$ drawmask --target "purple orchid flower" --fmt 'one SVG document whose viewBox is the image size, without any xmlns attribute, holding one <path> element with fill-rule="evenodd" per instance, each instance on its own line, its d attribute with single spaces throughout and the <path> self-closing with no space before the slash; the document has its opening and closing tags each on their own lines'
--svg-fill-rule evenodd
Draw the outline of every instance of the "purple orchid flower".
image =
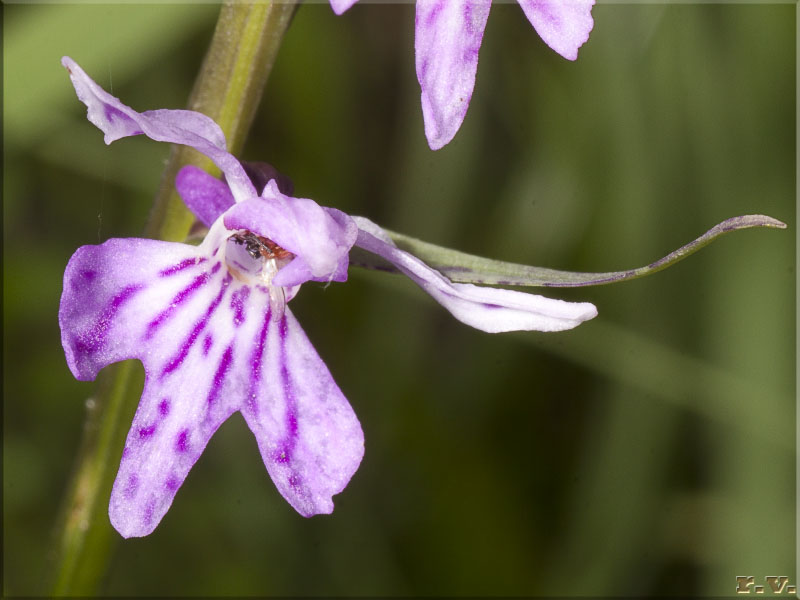
<svg viewBox="0 0 800 600">
<path fill-rule="evenodd" d="M 439 150 L 452 140 L 464 120 L 474 88 L 480 47 L 492 0 L 416 0 L 415 36 L 416 72 L 420 84 L 425 133 L 431 150 Z M 545 43 L 566 59 L 577 60 L 578 48 L 586 42 L 593 27 L 591 12 L 595 0 L 518 0 L 526 16 Z M 342 14 L 358 0 L 329 0 L 335 14 Z"/>
<path fill-rule="evenodd" d="M 80 247 L 67 264 L 59 314 L 62 342 L 70 370 L 78 380 L 93 380 L 102 367 L 132 357 L 143 362 L 146 376 L 143 394 L 126 441 L 108 510 L 112 524 L 123 537 L 143 536 L 153 531 L 169 508 L 179 488 L 219 425 L 239 410 L 255 436 L 266 468 L 283 497 L 304 517 L 333 511 L 332 496 L 344 489 L 363 458 L 363 433 L 355 414 L 286 304 L 306 281 L 346 281 L 350 250 L 355 244 L 383 257 L 421 286 L 458 319 L 485 331 L 533 330 L 556 331 L 570 328 L 597 315 L 594 305 L 560 301 L 508 290 L 453 283 L 412 255 L 397 248 L 377 225 L 305 199 L 288 196 L 273 178 L 258 192 L 243 165 L 227 151 L 223 133 L 213 120 L 196 112 L 177 110 L 137 112 L 103 90 L 71 58 L 63 60 L 79 98 L 88 107 L 88 119 L 104 132 L 106 143 L 141 133 L 155 140 L 189 145 L 210 157 L 224 173 L 224 182 L 195 167 L 185 167 L 177 176 L 176 187 L 189 208 L 210 230 L 199 246 L 144 239 L 111 239 L 100 245 Z"/>
</svg>

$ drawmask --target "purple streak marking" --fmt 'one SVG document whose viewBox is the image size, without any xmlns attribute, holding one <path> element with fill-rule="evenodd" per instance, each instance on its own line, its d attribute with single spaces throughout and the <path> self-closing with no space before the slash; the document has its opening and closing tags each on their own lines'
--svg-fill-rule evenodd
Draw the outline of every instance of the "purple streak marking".
<svg viewBox="0 0 800 600">
<path fill-rule="evenodd" d="M 258 415 L 258 405 L 256 401 L 259 386 L 261 379 L 261 369 L 263 357 L 267 335 L 271 321 L 271 310 L 268 309 L 261 329 L 256 347 L 254 349 L 250 362 L 251 366 L 249 391 L 247 401 L 247 405 L 253 415 Z"/>
<path fill-rule="evenodd" d="M 298 430 L 298 425 L 295 413 L 296 409 L 296 401 L 293 383 L 289 374 L 286 344 L 287 330 L 287 320 L 285 316 L 281 319 L 279 327 L 280 345 L 280 360 L 281 364 L 280 373 L 282 388 L 285 396 L 286 414 L 286 424 L 287 436 L 279 442 L 278 447 L 271 456 L 275 462 L 285 464 L 291 462 L 291 455 L 297 442 Z M 292 478 L 300 478 L 289 466 L 291 473 L 289 480 L 291 485 Z"/>
<path fill-rule="evenodd" d="M 119 120 L 133 123 L 133 120 L 127 115 L 118 109 L 110 105 L 106 104 L 104 106 L 104 115 L 109 124 L 113 124 L 114 122 Z M 139 135 L 143 133 L 141 129 L 136 129 L 128 135 Z"/>
<path fill-rule="evenodd" d="M 113 297 L 109 303 L 103 311 L 93 327 L 88 331 L 82 334 L 77 335 L 75 341 L 75 347 L 78 353 L 83 354 L 89 354 L 99 350 L 104 346 L 111 321 L 115 318 L 121 307 L 136 293 L 144 287 L 140 285 L 131 285 L 123 289 L 120 293 Z"/>
<path fill-rule="evenodd" d="M 126 498 L 130 499 L 134 497 L 139 486 L 139 480 L 136 474 L 131 474 L 128 479 L 126 486 L 124 490 L 124 494 Z"/>
<path fill-rule="evenodd" d="M 233 348 L 231 344 L 225 351 L 213 379 L 212 385 L 207 398 L 207 405 L 212 406 L 217 399 L 225 377 L 230 367 L 232 359 Z"/>
<path fill-rule="evenodd" d="M 174 312 L 176 308 L 194 294 L 196 291 L 209 282 L 210 278 L 209 273 L 202 273 L 193 280 L 190 284 L 175 295 L 169 306 L 165 309 L 152 321 L 148 324 L 144 339 L 149 339 L 154 335 L 156 331 Z"/>
<path fill-rule="evenodd" d="M 473 5 L 467 3 L 464 7 L 463 17 L 466 25 L 466 28 L 469 34 L 474 34 L 475 31 L 473 25 L 474 25 L 473 16 Z M 467 49 L 464 56 L 466 60 L 475 53 L 474 50 Z"/>
<path fill-rule="evenodd" d="M 221 302 L 228 289 L 229 284 L 233 277 L 228 273 L 222 283 L 220 292 L 210 305 L 205 314 L 197 323 L 186 339 L 178 354 L 171 359 L 165 366 L 161 374 L 162 378 L 177 369 L 182 363 L 194 343 L 207 325 L 210 318 Z"/>
<path fill-rule="evenodd" d="M 425 26 L 429 28 L 433 26 L 434 22 L 438 19 L 439 15 L 441 12 L 443 7 L 443 3 L 439 2 L 430 12 L 427 16 L 425 22 Z"/>
<path fill-rule="evenodd" d="M 198 257 L 186 259 L 177 264 L 167 268 L 159 272 L 159 275 L 163 277 L 170 276 L 193 266 L 201 264 L 207 261 L 207 257 Z"/>
</svg>

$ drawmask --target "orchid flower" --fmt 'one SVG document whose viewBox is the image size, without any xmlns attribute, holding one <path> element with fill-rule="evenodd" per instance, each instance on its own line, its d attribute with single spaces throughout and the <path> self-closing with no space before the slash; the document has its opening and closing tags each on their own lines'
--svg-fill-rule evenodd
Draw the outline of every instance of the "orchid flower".
<svg viewBox="0 0 800 600">
<path fill-rule="evenodd" d="M 416 72 L 420 86 L 425 133 L 431 150 L 439 150 L 452 140 L 464 120 L 474 88 L 480 47 L 492 0 L 416 0 L 415 34 Z M 593 26 L 591 10 L 595 0 L 518 0 L 526 16 L 544 42 L 567 60 L 577 60 L 578 48 L 587 41 Z M 358 0 L 329 0 L 335 14 L 342 14 Z"/>
<path fill-rule="evenodd" d="M 78 380 L 91 380 L 109 363 L 135 358 L 144 363 L 145 387 L 124 447 L 109 506 L 110 521 L 123 537 L 143 536 L 152 532 L 170 507 L 176 493 L 218 426 L 239 410 L 255 437 L 267 470 L 283 497 L 304 517 L 333 511 L 332 496 L 342 491 L 358 467 L 364 453 L 362 429 L 352 409 L 287 305 L 305 281 L 346 281 L 351 247 L 357 245 L 384 258 L 424 289 L 458 319 L 483 331 L 535 330 L 552 331 L 571 328 L 597 315 L 594 305 L 560 301 L 508 290 L 455 284 L 413 256 L 397 248 L 377 224 L 290 195 L 289 186 L 272 172 L 244 165 L 227 151 L 224 134 L 215 122 L 201 113 L 179 110 L 135 111 L 102 89 L 71 58 L 63 60 L 79 98 L 88 108 L 88 119 L 104 132 L 106 143 L 141 133 L 155 140 L 188 145 L 207 155 L 223 172 L 224 182 L 191 165 L 179 171 L 175 185 L 189 209 L 210 229 L 199 246 L 146 239 L 111 239 L 102 244 L 78 248 L 66 267 L 59 321 L 68 366 Z"/>
</svg>

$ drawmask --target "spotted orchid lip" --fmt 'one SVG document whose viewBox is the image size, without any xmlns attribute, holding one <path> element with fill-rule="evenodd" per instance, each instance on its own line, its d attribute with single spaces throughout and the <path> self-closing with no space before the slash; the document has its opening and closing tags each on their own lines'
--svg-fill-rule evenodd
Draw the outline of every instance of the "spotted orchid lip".
<svg viewBox="0 0 800 600">
<path fill-rule="evenodd" d="M 281 305 L 279 316 L 274 307 L 273 286 L 249 285 L 234 278 L 221 251 L 229 233 L 218 225 L 200 247 L 150 240 L 112 239 L 99 246 L 84 246 L 75 253 L 67 268 L 59 318 L 68 364 L 78 379 L 93 379 L 103 365 L 135 357 L 145 365 L 146 385 L 125 445 L 109 508 L 112 524 L 125 537 L 148 535 L 168 510 L 177 491 L 216 429 L 233 413 L 239 411 L 255 435 L 266 467 L 282 495 L 304 516 L 332 511 L 331 497 L 343 489 L 363 457 L 363 435 L 356 416 L 289 309 Z"/>
<path fill-rule="evenodd" d="M 79 98 L 87 105 L 89 119 L 105 133 L 106 142 L 142 133 L 156 140 L 187 144 L 210 156 L 224 172 L 227 184 L 193 168 L 183 169 L 176 184 L 188 207 L 211 228 L 199 246 L 145 239 L 111 239 L 100 245 L 79 247 L 66 266 L 59 314 L 62 342 L 70 371 L 80 380 L 91 380 L 108 364 L 132 358 L 140 360 L 145 368 L 145 387 L 124 447 L 109 506 L 110 521 L 125 538 L 150 534 L 166 513 L 183 481 L 218 427 L 235 412 L 240 412 L 255 436 L 264 464 L 282 496 L 304 517 L 333 511 L 332 496 L 342 491 L 359 466 L 365 447 L 359 420 L 287 305 L 305 281 L 346 281 L 351 247 L 357 245 L 388 260 L 464 323 L 488 332 L 568 329 L 597 314 L 593 304 L 569 303 L 514 291 L 455 284 L 412 255 L 396 247 L 381 228 L 368 220 L 284 194 L 273 178 L 258 195 L 237 160 L 225 150 L 224 136 L 213 121 L 195 112 L 163 110 L 138 113 L 104 91 L 69 58 L 63 58 Z"/>
</svg>

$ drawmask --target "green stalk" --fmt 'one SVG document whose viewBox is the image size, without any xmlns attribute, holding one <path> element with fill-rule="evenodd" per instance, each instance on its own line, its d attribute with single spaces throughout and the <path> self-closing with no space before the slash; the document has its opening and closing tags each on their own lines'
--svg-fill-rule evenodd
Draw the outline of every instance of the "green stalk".
<svg viewBox="0 0 800 600">
<path fill-rule="evenodd" d="M 107 505 L 127 431 L 142 388 L 141 370 L 132 360 L 106 368 L 99 376 L 96 396 L 87 401 L 87 414 L 82 444 L 60 514 L 44 584 L 46 596 L 88 596 L 97 593 L 119 537 L 109 523 Z M 286 0 L 245 4 L 234 0 L 223 4 L 211 43 L 188 102 L 188 108 L 208 115 L 220 125 L 227 138 L 229 150 L 235 154 L 241 151 L 280 45 L 296 7 L 295 2 Z M 175 241 L 185 240 L 194 220 L 175 191 L 174 182 L 177 172 L 186 164 L 194 164 L 213 174 L 219 173 L 209 160 L 192 149 L 182 146 L 173 148 L 161 182 L 145 232 L 146 237 Z"/>
<path fill-rule="evenodd" d="M 237 155 L 242 149 L 282 39 L 296 8 L 294 0 L 268 1 L 250 4 L 232 0 L 223 5 L 213 38 L 189 99 L 188 109 L 204 113 L 214 119 L 221 127 L 227 138 L 229 151 Z M 186 146 L 173 146 L 149 220 L 144 232 L 146 237 L 182 242 L 187 236 L 194 219 L 174 189 L 174 181 L 178 171 L 187 164 L 197 165 L 215 176 L 220 172 L 207 157 Z"/>
</svg>

